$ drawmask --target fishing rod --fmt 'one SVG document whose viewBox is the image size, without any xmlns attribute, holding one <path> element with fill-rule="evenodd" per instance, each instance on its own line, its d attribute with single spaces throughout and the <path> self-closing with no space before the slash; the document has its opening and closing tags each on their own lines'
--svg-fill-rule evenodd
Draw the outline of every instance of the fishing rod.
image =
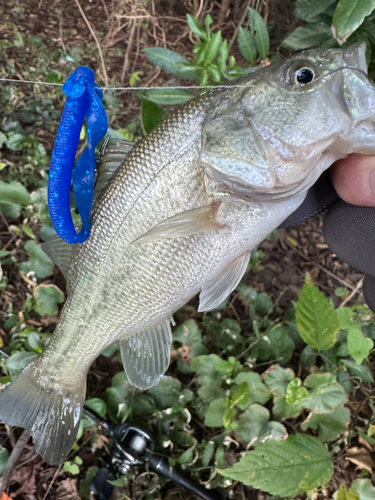
<svg viewBox="0 0 375 500">
<path fill-rule="evenodd" d="M 217 490 L 208 490 L 197 484 L 179 469 L 170 466 L 167 459 L 154 452 L 155 441 L 149 432 L 133 422 L 126 422 L 122 424 L 116 424 L 103 420 L 84 406 L 84 413 L 101 426 L 109 440 L 109 458 L 107 464 L 100 469 L 90 484 L 90 493 L 97 500 L 110 500 L 114 487 L 110 482 L 124 475 L 132 468 L 136 466 L 147 466 L 151 470 L 186 488 L 205 500 L 224 500 L 222 494 Z"/>
</svg>

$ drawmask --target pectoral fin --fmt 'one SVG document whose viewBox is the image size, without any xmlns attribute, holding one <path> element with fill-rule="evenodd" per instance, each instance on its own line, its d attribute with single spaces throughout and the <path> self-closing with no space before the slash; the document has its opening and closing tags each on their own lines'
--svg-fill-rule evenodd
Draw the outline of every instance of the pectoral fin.
<svg viewBox="0 0 375 500">
<path fill-rule="evenodd" d="M 217 276 L 206 283 L 201 291 L 198 312 L 208 311 L 213 309 L 223 302 L 228 295 L 234 290 L 242 278 L 246 270 L 250 256 L 250 252 L 247 252 L 236 259 L 231 263 Z"/>
<path fill-rule="evenodd" d="M 201 207 L 184 212 L 178 214 L 159 223 L 143 235 L 132 242 L 132 244 L 148 243 L 162 239 L 185 237 L 204 232 L 218 230 L 224 228 L 225 226 L 216 222 L 215 217 L 217 209 L 217 203 L 212 204 L 207 206 Z"/>
<path fill-rule="evenodd" d="M 169 320 L 165 320 L 163 323 L 127 338 L 120 342 L 120 350 L 125 372 L 131 384 L 140 389 L 147 389 L 157 384 L 160 380 L 167 369 L 169 364 L 170 354 L 170 347 L 172 340 L 170 324 Z"/>
</svg>

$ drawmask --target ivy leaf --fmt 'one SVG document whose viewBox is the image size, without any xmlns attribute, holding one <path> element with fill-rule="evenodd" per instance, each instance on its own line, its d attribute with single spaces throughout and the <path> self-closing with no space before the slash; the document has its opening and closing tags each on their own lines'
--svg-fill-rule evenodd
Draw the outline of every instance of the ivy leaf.
<svg viewBox="0 0 375 500">
<path fill-rule="evenodd" d="M 312 374 L 305 379 L 305 386 L 313 390 L 302 402 L 303 406 L 319 413 L 328 413 L 332 411 L 332 409 L 339 407 L 346 403 L 347 397 L 343 388 L 332 374 L 328 373 L 321 374 Z"/>
<path fill-rule="evenodd" d="M 34 308 L 35 311 L 42 316 L 47 315 L 53 315 L 57 314 L 58 310 L 58 305 L 64 301 L 64 293 L 56 286 L 52 284 L 46 285 L 47 284 L 42 284 L 34 288 L 34 297 L 36 300 L 36 304 Z"/>
<path fill-rule="evenodd" d="M 269 35 L 267 27 L 262 17 L 255 9 L 248 7 L 250 22 L 250 28 L 255 40 L 255 44 L 261 59 L 266 59 L 268 55 L 270 42 L 269 39 Z"/>
<path fill-rule="evenodd" d="M 85 406 L 86 406 L 96 414 L 101 417 L 105 417 L 107 411 L 107 407 L 105 403 L 102 399 L 98 398 L 92 398 L 85 401 Z"/>
<path fill-rule="evenodd" d="M 251 352 L 252 356 L 263 361 L 270 359 L 272 357 L 279 359 L 283 363 L 289 362 L 295 347 L 293 340 L 290 337 L 286 329 L 282 326 L 278 325 L 268 332 L 266 334 L 254 347 Z"/>
<path fill-rule="evenodd" d="M 221 386 L 222 377 L 220 373 L 214 368 L 223 360 L 215 354 L 211 354 L 209 355 L 204 355 L 196 357 L 191 360 L 191 367 L 198 375 L 198 384 L 201 386 L 198 390 L 198 396 L 205 404 L 215 399 L 225 397 L 225 391 Z"/>
<path fill-rule="evenodd" d="M 360 497 L 360 500 L 373 500 L 375 497 L 375 486 L 372 485 L 370 480 L 368 479 L 356 479 L 352 484 L 350 489 L 358 493 Z"/>
<path fill-rule="evenodd" d="M 330 413 L 326 414 L 322 414 L 311 412 L 306 419 L 301 425 L 301 429 L 305 431 L 309 428 L 311 428 L 318 431 L 318 437 L 322 442 L 331 441 L 335 439 L 343 432 L 347 429 L 350 419 L 350 413 L 347 408 L 341 407 L 342 408 L 337 408 Z"/>
<path fill-rule="evenodd" d="M 332 33 L 341 46 L 355 30 L 362 24 L 364 20 L 375 8 L 375 0 L 340 0 L 336 8 L 333 18 Z"/>
<path fill-rule="evenodd" d="M 298 330 L 300 335 L 305 342 L 312 347 L 319 350 L 323 350 L 331 348 L 336 342 L 339 329 L 339 324 L 335 310 L 329 301 L 312 282 L 310 277 L 307 272 L 304 286 L 299 296 L 296 306 L 296 321 Z"/>
<path fill-rule="evenodd" d="M 30 204 L 30 195 L 26 189 L 21 183 L 17 181 L 13 181 L 9 183 L 0 180 L 0 211 L 6 216 L 14 218 L 18 218 L 21 213 L 21 207 L 24 207 Z"/>
<path fill-rule="evenodd" d="M 24 247 L 28 254 L 29 254 L 30 258 L 27 262 L 22 262 L 19 266 L 26 275 L 28 273 L 33 270 L 38 278 L 45 278 L 51 275 L 53 271 L 53 262 L 42 249 L 35 241 L 30 240 L 26 242 L 25 247 Z"/>
<path fill-rule="evenodd" d="M 247 383 L 249 391 L 249 398 L 245 400 L 245 405 L 242 405 L 241 402 L 238 404 L 239 408 L 244 409 L 251 404 L 256 403 L 263 405 L 267 402 L 270 397 L 270 393 L 258 374 L 254 372 L 240 372 L 233 381 L 237 384 L 240 385 L 245 382 Z"/>
<path fill-rule="evenodd" d="M 239 441 L 246 445 L 264 442 L 271 439 L 277 441 L 284 439 L 288 436 L 287 432 L 284 426 L 278 422 L 269 421 L 270 417 L 270 412 L 264 407 L 258 404 L 252 404 L 240 415 L 238 427 L 235 431 L 236 436 Z"/>
<path fill-rule="evenodd" d="M 286 396 L 276 396 L 274 399 L 272 412 L 275 419 L 280 421 L 283 420 L 296 417 L 301 411 L 303 407 L 302 403 L 298 400 L 296 403 L 290 404 L 286 401 Z"/>
<path fill-rule="evenodd" d="M 154 398 L 158 409 L 163 410 L 172 407 L 178 403 L 181 392 L 181 382 L 173 377 L 164 376 L 157 385 L 149 389 L 147 393 L 152 395 Z"/>
<path fill-rule="evenodd" d="M 248 63 L 252 65 L 254 64 L 257 56 L 257 51 L 255 43 L 255 39 L 250 31 L 240 26 L 238 36 L 238 44 L 241 54 Z"/>
<path fill-rule="evenodd" d="M 246 453 L 237 464 L 231 468 L 218 471 L 224 476 L 269 493 L 283 497 L 294 497 L 304 492 L 320 487 L 329 481 L 333 474 L 333 464 L 330 454 L 322 443 L 316 438 L 308 435 L 296 434 L 283 441 L 278 442 L 272 441 L 261 444 L 253 451 Z"/>
<path fill-rule="evenodd" d="M 349 352 L 357 364 L 362 364 L 363 360 L 367 358 L 370 352 L 374 345 L 373 340 L 364 337 L 361 330 L 359 326 L 353 324 L 348 330 L 348 339 L 347 343 Z"/>
<path fill-rule="evenodd" d="M 274 396 L 283 396 L 289 383 L 295 376 L 293 371 L 289 368 L 283 368 L 279 365 L 272 365 L 267 371 L 263 373 L 262 378 L 263 382 L 268 386 Z"/>
<path fill-rule="evenodd" d="M 295 378 L 291 380 L 286 389 L 285 396 L 285 401 L 289 404 L 299 403 L 304 400 L 308 396 L 308 392 L 306 388 L 302 386 L 302 382 L 300 378 Z"/>
<path fill-rule="evenodd" d="M 351 491 L 353 490 L 347 490 L 347 489 L 344 483 L 343 482 L 340 486 L 336 496 L 336 500 L 361 500 L 359 494 L 356 492 Z"/>
<path fill-rule="evenodd" d="M 323 23 L 310 23 L 312 24 L 297 28 L 282 41 L 282 46 L 292 50 L 301 50 L 313 47 L 318 47 L 323 45 L 330 40 L 334 41 L 332 35 L 330 27 Z"/>
<path fill-rule="evenodd" d="M 205 416 L 204 424 L 208 427 L 223 427 L 223 419 L 225 414 L 227 410 L 227 398 L 219 398 L 211 401 L 206 411 Z"/>
</svg>

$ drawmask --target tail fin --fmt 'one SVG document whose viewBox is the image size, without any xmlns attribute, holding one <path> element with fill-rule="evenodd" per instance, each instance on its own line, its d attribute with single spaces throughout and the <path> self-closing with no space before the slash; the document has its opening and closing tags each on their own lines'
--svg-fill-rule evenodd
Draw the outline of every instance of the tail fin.
<svg viewBox="0 0 375 500">
<path fill-rule="evenodd" d="M 51 464 L 58 464 L 64 459 L 73 446 L 77 434 L 85 396 L 85 381 L 75 388 L 63 386 L 56 382 L 48 382 L 46 378 L 41 375 L 37 374 L 34 363 L 30 363 L 21 373 L 0 395 L 0 421 L 12 426 L 23 427 L 31 433 L 37 453 L 41 455 L 44 460 Z"/>
</svg>

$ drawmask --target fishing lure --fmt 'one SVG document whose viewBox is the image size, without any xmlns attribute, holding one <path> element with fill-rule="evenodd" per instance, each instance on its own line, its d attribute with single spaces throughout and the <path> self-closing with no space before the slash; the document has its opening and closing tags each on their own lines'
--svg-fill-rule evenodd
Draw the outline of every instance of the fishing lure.
<svg viewBox="0 0 375 500">
<path fill-rule="evenodd" d="M 95 174 L 95 147 L 105 136 L 108 126 L 106 113 L 101 101 L 103 94 L 100 88 L 94 83 L 94 71 L 90 68 L 81 65 L 69 76 L 62 89 L 67 97 L 52 153 L 48 186 L 48 203 L 51 220 L 58 235 L 65 241 L 71 244 L 82 243 L 89 237 L 90 229 L 90 223 L 89 219 L 93 201 Z M 81 130 L 86 116 L 87 146 L 79 158 L 74 169 L 73 178 L 73 191 L 76 205 L 82 221 L 82 229 L 77 234 L 72 219 L 70 205 L 70 197 L 73 167 Z"/>
</svg>

